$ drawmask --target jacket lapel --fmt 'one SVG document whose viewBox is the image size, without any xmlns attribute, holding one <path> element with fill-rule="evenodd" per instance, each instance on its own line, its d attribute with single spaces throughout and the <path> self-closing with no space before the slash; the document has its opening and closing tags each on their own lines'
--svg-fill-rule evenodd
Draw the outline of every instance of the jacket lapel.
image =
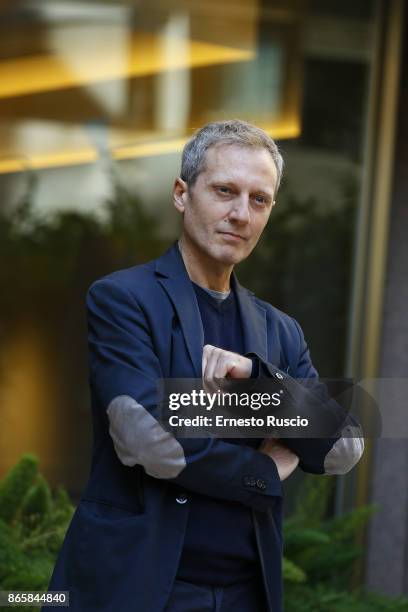
<svg viewBox="0 0 408 612">
<path fill-rule="evenodd" d="M 266 311 L 254 300 L 254 294 L 240 285 L 234 273 L 231 278 L 231 283 L 235 290 L 239 306 L 243 330 L 245 353 L 251 352 L 256 354 L 264 360 L 268 361 L 268 338 L 266 316 Z"/>
<path fill-rule="evenodd" d="M 202 353 L 204 342 L 204 333 L 197 301 L 195 293 L 176 242 L 172 247 L 161 257 L 156 260 L 156 272 L 159 282 L 165 290 L 173 304 L 178 316 L 185 339 L 189 355 L 197 378 L 202 378 Z M 254 294 L 240 285 L 234 272 L 231 277 L 231 283 L 236 293 L 243 329 L 245 353 L 256 353 L 261 359 L 268 361 L 268 339 L 266 315 L 266 310 L 255 301 Z"/>
<path fill-rule="evenodd" d="M 190 359 L 192 363 L 196 378 L 201 378 L 202 374 L 202 354 L 204 342 L 204 333 L 197 301 L 193 287 L 189 278 L 176 242 L 165 254 L 156 261 L 156 274 L 159 276 L 158 281 L 164 288 L 174 306 L 178 316 L 185 340 Z"/>
</svg>

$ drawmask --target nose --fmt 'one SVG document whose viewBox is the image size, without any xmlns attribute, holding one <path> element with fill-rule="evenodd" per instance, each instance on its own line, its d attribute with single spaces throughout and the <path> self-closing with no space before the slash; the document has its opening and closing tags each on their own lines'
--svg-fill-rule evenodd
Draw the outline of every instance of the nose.
<svg viewBox="0 0 408 612">
<path fill-rule="evenodd" d="M 243 225 L 249 223 L 250 219 L 250 211 L 249 207 L 250 205 L 249 196 L 242 193 L 239 197 L 235 197 L 229 213 L 229 220 Z"/>
</svg>

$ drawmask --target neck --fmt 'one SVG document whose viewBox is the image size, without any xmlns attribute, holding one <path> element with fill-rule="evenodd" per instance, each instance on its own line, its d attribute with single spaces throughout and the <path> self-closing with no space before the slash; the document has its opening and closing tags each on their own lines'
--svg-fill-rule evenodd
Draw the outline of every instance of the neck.
<svg viewBox="0 0 408 612">
<path fill-rule="evenodd" d="M 192 245 L 182 236 L 178 242 L 180 252 L 189 276 L 191 280 L 200 286 L 218 291 L 225 292 L 230 291 L 230 278 L 234 266 L 227 266 L 216 263 L 212 259 L 201 253 L 198 255 Z"/>
</svg>

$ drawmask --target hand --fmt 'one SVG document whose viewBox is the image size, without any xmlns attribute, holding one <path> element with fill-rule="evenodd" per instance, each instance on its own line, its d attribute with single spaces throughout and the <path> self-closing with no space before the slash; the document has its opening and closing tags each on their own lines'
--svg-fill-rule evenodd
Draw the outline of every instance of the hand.
<svg viewBox="0 0 408 612">
<path fill-rule="evenodd" d="M 244 356 L 210 345 L 205 345 L 203 349 L 202 364 L 202 375 L 204 380 L 211 381 L 215 378 L 249 378 L 252 370 L 252 361 Z"/>
<path fill-rule="evenodd" d="M 267 455 L 274 460 L 281 481 L 285 480 L 296 468 L 299 462 L 299 457 L 284 445 L 284 443 L 279 440 L 271 438 L 263 439 L 259 451 Z"/>
</svg>

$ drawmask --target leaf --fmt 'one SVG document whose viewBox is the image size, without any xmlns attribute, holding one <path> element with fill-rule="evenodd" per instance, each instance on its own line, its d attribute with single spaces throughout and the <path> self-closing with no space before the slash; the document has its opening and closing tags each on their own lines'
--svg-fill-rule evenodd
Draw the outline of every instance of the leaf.
<svg viewBox="0 0 408 612">
<path fill-rule="evenodd" d="M 16 465 L 12 467 L 0 483 L 0 518 L 9 523 L 12 521 L 20 509 L 24 498 L 37 475 L 38 471 L 38 460 L 36 456 L 32 454 L 24 454 Z"/>
<path fill-rule="evenodd" d="M 377 511 L 377 507 L 374 505 L 365 505 L 347 513 L 339 517 L 334 518 L 326 524 L 326 529 L 333 539 L 341 541 L 347 540 L 355 537 L 358 532 L 367 522 L 370 517 Z"/>
<path fill-rule="evenodd" d="M 297 498 L 297 502 L 294 514 L 295 519 L 306 527 L 319 527 L 327 513 L 329 500 L 333 491 L 334 483 L 334 479 L 319 475 L 307 475 L 301 485 L 298 492 Z"/>
<path fill-rule="evenodd" d="M 284 557 L 283 560 L 283 564 L 282 568 L 283 576 L 284 581 L 291 583 L 302 583 L 306 581 L 306 575 L 304 571 L 293 562 Z"/>
<path fill-rule="evenodd" d="M 24 498 L 21 509 L 21 517 L 23 521 L 34 525 L 46 519 L 47 515 L 50 513 L 52 505 L 52 498 L 50 488 L 43 476 L 39 474 L 35 483 L 30 488 Z"/>
<path fill-rule="evenodd" d="M 322 531 L 315 529 L 305 528 L 291 529 L 285 537 L 285 551 L 289 556 L 296 553 L 301 550 L 308 547 L 314 547 L 322 545 L 327 545 L 330 541 L 330 536 Z"/>
</svg>

